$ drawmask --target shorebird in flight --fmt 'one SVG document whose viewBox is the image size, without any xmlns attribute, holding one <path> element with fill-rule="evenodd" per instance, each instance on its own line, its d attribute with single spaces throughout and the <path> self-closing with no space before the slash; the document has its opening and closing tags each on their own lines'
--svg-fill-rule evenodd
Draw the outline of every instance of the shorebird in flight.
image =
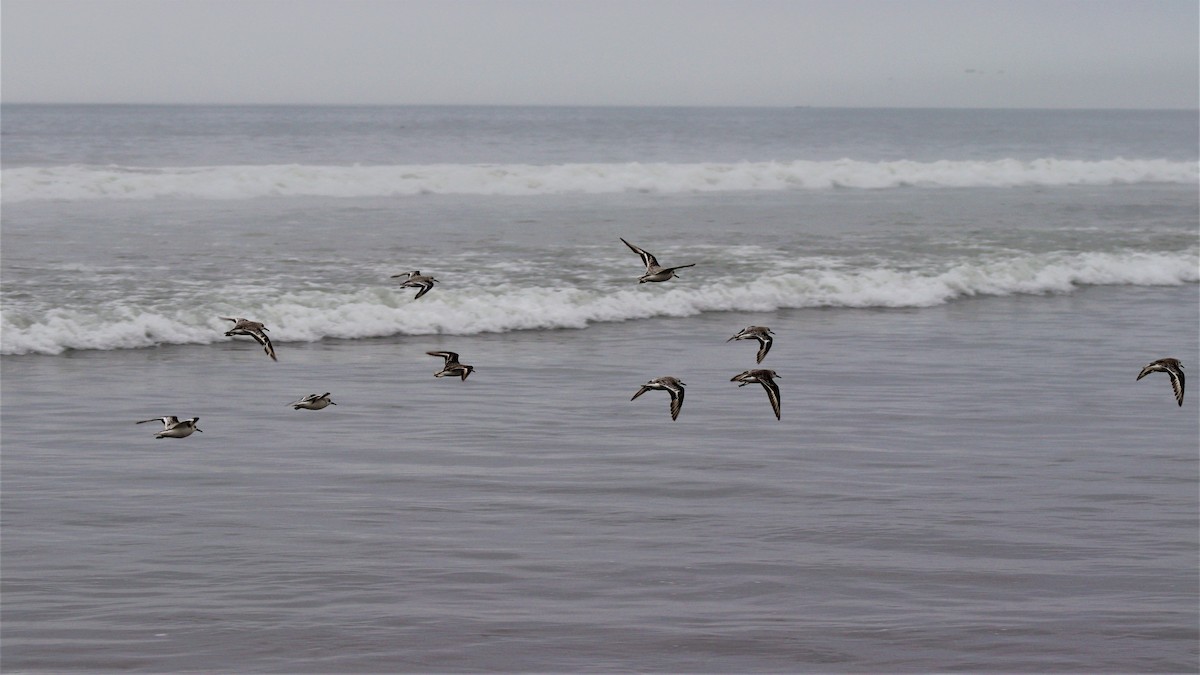
<svg viewBox="0 0 1200 675">
<path fill-rule="evenodd" d="M 1172 388 L 1179 406 L 1183 405 L 1185 379 L 1182 363 L 1176 358 L 1162 358 L 1145 366 L 1136 379 L 1139 380 L 1153 372 L 1164 372 L 1168 374 Z"/>
<path fill-rule="evenodd" d="M 315 394 L 310 394 L 299 400 L 289 404 L 296 410 L 302 409 L 317 410 L 323 409 L 330 405 L 337 405 L 330 398 L 330 391 L 321 395 Z"/>
<path fill-rule="evenodd" d="M 441 371 L 435 373 L 435 377 L 440 378 L 446 376 L 460 376 L 464 382 L 473 371 L 474 367 L 470 365 L 460 364 L 458 353 L 447 351 L 427 351 L 428 355 L 444 358 L 445 362 Z"/>
<path fill-rule="evenodd" d="M 773 334 L 769 328 L 764 326 L 750 326 L 727 340 L 728 341 L 749 339 L 754 339 L 758 341 L 760 346 L 757 355 L 757 363 L 761 363 L 764 358 L 770 350 L 773 343 Z"/>
<path fill-rule="evenodd" d="M 629 248 L 639 255 L 646 267 L 646 272 L 639 279 L 639 283 L 654 282 L 660 282 L 665 281 L 675 276 L 675 270 L 694 266 L 696 263 L 671 267 L 661 267 L 654 255 L 636 246 L 621 238 L 621 241 L 626 244 Z"/>
<path fill-rule="evenodd" d="M 670 396 L 670 409 L 672 421 L 676 420 L 683 404 L 685 383 L 681 382 L 677 377 L 663 376 L 651 380 L 645 384 L 632 396 L 631 401 L 637 398 L 647 391 L 654 390 L 666 390 Z"/>
<path fill-rule="evenodd" d="M 779 385 L 773 380 L 780 377 L 775 371 L 763 369 L 746 370 L 730 379 L 734 382 L 739 382 L 739 387 L 754 383 L 761 383 L 767 394 L 773 411 L 777 419 L 781 419 L 781 399 Z"/>
<path fill-rule="evenodd" d="M 175 416 L 164 416 L 166 417 L 152 418 L 146 420 L 138 421 L 137 424 L 149 422 L 163 422 L 164 428 L 154 436 L 156 439 L 169 438 L 183 438 L 189 436 L 195 431 L 203 432 L 195 426 L 199 418 L 195 417 L 187 420 L 180 420 Z"/>
<path fill-rule="evenodd" d="M 405 277 L 406 279 L 401 285 L 401 287 L 419 288 L 420 289 L 414 297 L 414 299 L 418 299 L 428 292 L 439 281 L 428 275 L 423 275 L 418 271 L 411 271 L 391 276 L 395 278 Z"/>
<path fill-rule="evenodd" d="M 263 323 L 255 321 L 251 321 L 244 318 L 219 317 L 219 318 L 233 322 L 234 326 L 224 334 L 230 336 L 240 335 L 252 337 L 264 348 L 264 352 L 274 361 L 277 361 L 274 349 L 270 339 L 266 334 L 268 330 Z"/>
</svg>

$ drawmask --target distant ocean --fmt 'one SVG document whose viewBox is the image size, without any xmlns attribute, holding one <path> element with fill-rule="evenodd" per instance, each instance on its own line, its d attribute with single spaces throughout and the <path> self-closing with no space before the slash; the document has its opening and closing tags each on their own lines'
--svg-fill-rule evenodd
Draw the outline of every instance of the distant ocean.
<svg viewBox="0 0 1200 675">
<path fill-rule="evenodd" d="M 1195 111 L 1091 111 L 658 108 L 2 106 L 0 306 L 0 557 L 0 664 L 6 672 L 129 671 L 294 672 L 930 672 L 1197 672 L 1200 654 L 1200 390 L 1177 406 L 1165 374 L 1134 380 L 1144 364 L 1169 355 L 1200 368 L 1200 115 Z M 637 284 L 644 267 L 619 237 L 653 252 L 664 265 L 696 263 L 665 284 Z M 688 385 L 681 415 L 673 423 L 663 391 L 629 399 L 651 377 L 675 375 Z M 762 387 L 728 381 L 754 366 L 778 371 L 783 419 L 775 420 Z M 265 322 L 279 362 L 246 337 L 225 337 L 227 315 Z M 141 419 L 198 416 L 201 434 L 160 441 Z M 776 343 L 759 366 L 754 342 L 726 342 L 750 324 L 770 326 Z M 445 349 L 477 368 L 468 380 L 435 379 Z M 421 300 L 391 275 L 415 269 L 440 280 Z M 328 390 L 337 407 L 292 411 L 288 402 Z"/>
</svg>

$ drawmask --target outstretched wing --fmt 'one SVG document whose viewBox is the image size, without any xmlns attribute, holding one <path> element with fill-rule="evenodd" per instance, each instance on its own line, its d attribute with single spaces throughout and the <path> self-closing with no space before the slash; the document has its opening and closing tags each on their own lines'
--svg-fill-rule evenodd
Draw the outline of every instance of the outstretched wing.
<svg viewBox="0 0 1200 675">
<path fill-rule="evenodd" d="M 666 268 L 662 268 L 661 271 L 664 272 L 674 272 L 675 270 L 692 267 L 697 264 L 693 263 L 691 264 L 682 265 Z"/>
<path fill-rule="evenodd" d="M 1183 405 L 1185 378 L 1183 371 L 1180 369 L 1171 368 L 1166 371 L 1170 377 L 1172 387 L 1179 406 Z"/>
<path fill-rule="evenodd" d="M 671 396 L 670 407 L 671 416 L 673 421 L 676 420 L 681 410 L 684 398 L 685 390 L 681 387 L 669 387 L 668 390 Z"/>
<path fill-rule="evenodd" d="M 651 390 L 651 388 L 644 385 L 631 397 L 631 401 L 637 398 L 646 392 Z"/>
<path fill-rule="evenodd" d="M 771 404 L 773 410 L 777 419 L 781 419 L 781 398 L 779 386 L 771 377 L 759 377 L 759 381 L 765 389 Z"/>
<path fill-rule="evenodd" d="M 760 347 L 757 353 L 757 363 L 761 363 L 771 348 L 773 342 L 773 338 L 765 332 L 760 332 L 754 337 L 760 342 Z"/>
<path fill-rule="evenodd" d="M 440 357 L 444 358 L 446 366 L 453 362 L 457 362 L 459 357 L 458 353 L 447 351 L 427 351 L 427 355 Z"/>
<path fill-rule="evenodd" d="M 433 288 L 434 284 L 433 279 L 428 281 L 412 283 L 411 286 L 419 286 L 421 290 L 414 296 L 414 299 L 419 299 L 430 290 Z"/>
<path fill-rule="evenodd" d="M 647 269 L 648 270 L 659 265 L 654 255 L 630 243 L 622 238 L 619 239 L 640 256 Z"/>
<path fill-rule="evenodd" d="M 247 333 L 263 346 L 265 352 L 273 361 L 277 361 L 274 349 L 270 339 L 264 333 L 257 331 L 251 331 Z"/>
</svg>

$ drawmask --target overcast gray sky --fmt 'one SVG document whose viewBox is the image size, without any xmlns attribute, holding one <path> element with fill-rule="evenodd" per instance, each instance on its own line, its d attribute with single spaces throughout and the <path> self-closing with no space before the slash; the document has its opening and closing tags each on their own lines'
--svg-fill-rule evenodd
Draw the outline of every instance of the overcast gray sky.
<svg viewBox="0 0 1200 675">
<path fill-rule="evenodd" d="M 1200 3 L 1193 0 L 374 0 L 4 0 L 0 7 L 2 66 L 0 100 L 10 102 L 658 105 L 1196 108 L 1200 97 Z"/>
</svg>

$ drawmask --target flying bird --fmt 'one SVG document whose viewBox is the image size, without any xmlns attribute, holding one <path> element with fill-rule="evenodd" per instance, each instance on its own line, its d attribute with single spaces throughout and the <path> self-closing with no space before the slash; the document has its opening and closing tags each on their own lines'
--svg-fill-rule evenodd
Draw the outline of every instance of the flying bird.
<svg viewBox="0 0 1200 675">
<path fill-rule="evenodd" d="M 781 419 L 781 399 L 779 385 L 773 380 L 780 377 L 775 371 L 763 369 L 746 370 L 730 379 L 734 382 L 739 382 L 739 387 L 754 383 L 758 383 L 762 385 L 767 394 L 774 413 L 777 419 Z"/>
<path fill-rule="evenodd" d="M 292 405 L 295 410 L 303 409 L 316 410 L 320 410 L 330 405 L 338 405 L 330 399 L 330 391 L 320 395 L 310 394 L 299 400 L 286 405 Z"/>
<path fill-rule="evenodd" d="M 473 371 L 474 367 L 470 365 L 460 364 L 458 353 L 447 351 L 427 351 L 428 355 L 444 358 L 445 362 L 441 371 L 434 373 L 435 377 L 440 378 L 446 376 L 460 376 L 464 382 Z"/>
<path fill-rule="evenodd" d="M 1183 405 L 1185 379 L 1182 363 L 1176 358 L 1162 358 L 1145 366 L 1136 379 L 1139 380 L 1153 372 L 1164 372 L 1168 374 L 1172 388 L 1179 406 Z"/>
<path fill-rule="evenodd" d="M 671 267 L 661 267 L 654 255 L 636 246 L 621 238 L 621 241 L 626 244 L 629 248 L 639 255 L 646 267 L 646 272 L 639 279 L 639 283 L 666 281 L 676 275 L 675 270 L 694 266 L 696 263 Z"/>
<path fill-rule="evenodd" d="M 750 326 L 727 340 L 728 341 L 749 339 L 754 339 L 758 341 L 760 346 L 757 355 L 757 363 L 761 363 L 764 358 L 770 350 L 773 343 L 773 334 L 769 328 L 764 326 Z"/>
<path fill-rule="evenodd" d="M 199 418 L 195 417 L 187 420 L 180 420 L 175 416 L 164 416 L 166 417 L 152 418 L 136 422 L 138 424 L 149 422 L 163 422 L 164 428 L 154 436 L 156 439 L 169 438 L 183 438 L 189 436 L 195 431 L 203 432 L 195 426 Z"/>
<path fill-rule="evenodd" d="M 219 318 L 233 322 L 234 326 L 230 330 L 225 333 L 225 336 L 232 336 L 239 335 L 252 337 L 264 348 L 264 352 L 274 361 L 277 361 L 274 349 L 270 339 L 266 334 L 268 330 L 262 322 L 252 321 L 243 318 L 219 317 Z"/>
<path fill-rule="evenodd" d="M 666 390 L 670 396 L 670 409 L 672 421 L 676 420 L 683 404 L 685 383 L 681 382 L 677 377 L 663 376 L 651 380 L 645 384 L 632 396 L 631 401 L 637 398 L 647 391 L 654 390 Z"/>
<path fill-rule="evenodd" d="M 418 299 L 428 292 L 439 281 L 428 275 L 423 275 L 418 271 L 411 271 L 391 276 L 395 278 L 405 277 L 407 279 L 399 286 L 420 289 L 414 297 L 414 299 Z"/>
</svg>

